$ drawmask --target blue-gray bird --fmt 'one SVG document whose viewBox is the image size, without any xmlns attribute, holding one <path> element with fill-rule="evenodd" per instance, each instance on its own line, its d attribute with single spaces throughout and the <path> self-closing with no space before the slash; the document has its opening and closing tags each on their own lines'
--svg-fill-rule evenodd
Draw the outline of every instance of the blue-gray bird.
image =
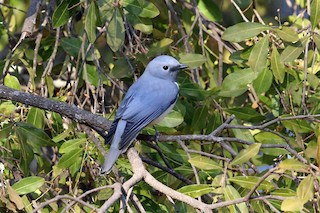
<svg viewBox="0 0 320 213">
<path fill-rule="evenodd" d="M 150 124 L 152 125 L 161 121 L 172 109 L 177 100 L 179 88 L 176 82 L 177 74 L 179 70 L 188 67 L 185 65 L 180 63 L 171 56 L 162 55 L 153 59 L 147 66 L 144 72 L 138 80 L 130 87 L 116 112 L 116 116 L 106 138 L 106 143 L 112 143 L 109 151 L 105 157 L 104 163 L 101 169 L 101 173 L 109 173 L 120 154 L 125 152 L 141 130 Z"/>
</svg>

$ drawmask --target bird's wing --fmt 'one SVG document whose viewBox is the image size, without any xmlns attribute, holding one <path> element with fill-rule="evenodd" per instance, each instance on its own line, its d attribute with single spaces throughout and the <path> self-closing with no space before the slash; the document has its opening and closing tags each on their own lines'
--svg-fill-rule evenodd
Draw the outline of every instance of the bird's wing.
<svg viewBox="0 0 320 213">
<path fill-rule="evenodd" d="M 163 81 L 153 85 L 150 83 L 147 88 L 140 88 L 139 92 L 135 93 L 130 102 L 127 103 L 126 109 L 122 112 L 121 119 L 126 120 L 127 122 L 126 127 L 122 136 L 121 141 L 119 145 L 119 149 L 126 149 L 134 138 L 138 135 L 140 131 L 153 121 L 163 114 L 171 105 L 175 103 L 178 95 L 178 89 L 176 85 L 172 82 Z"/>
</svg>

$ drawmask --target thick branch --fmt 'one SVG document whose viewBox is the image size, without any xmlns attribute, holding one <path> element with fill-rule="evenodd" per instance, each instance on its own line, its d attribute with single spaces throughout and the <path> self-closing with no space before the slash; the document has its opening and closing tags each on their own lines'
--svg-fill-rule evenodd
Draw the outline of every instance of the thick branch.
<svg viewBox="0 0 320 213">
<path fill-rule="evenodd" d="M 101 116 L 97 115 L 85 110 L 83 110 L 75 106 L 71 105 L 61 102 L 52 100 L 36 95 L 16 90 L 7 87 L 0 84 L 0 99 L 10 100 L 39 108 L 46 110 L 52 111 L 58 113 L 63 116 L 65 116 L 79 123 L 87 125 L 91 127 L 100 133 L 109 129 L 111 122 Z"/>
</svg>

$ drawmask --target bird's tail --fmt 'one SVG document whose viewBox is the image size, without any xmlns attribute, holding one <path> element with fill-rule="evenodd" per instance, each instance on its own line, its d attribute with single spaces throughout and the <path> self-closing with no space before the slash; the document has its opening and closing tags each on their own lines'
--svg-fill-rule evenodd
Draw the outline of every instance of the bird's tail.
<svg viewBox="0 0 320 213">
<path fill-rule="evenodd" d="M 101 173 L 104 174 L 104 173 L 109 174 L 114 164 L 118 158 L 122 151 L 114 147 L 110 147 L 110 149 L 108 153 L 106 154 L 105 158 L 104 163 L 101 168 Z"/>
<path fill-rule="evenodd" d="M 123 151 L 124 150 L 119 150 L 119 145 L 127 123 L 125 120 L 119 120 L 116 128 L 115 133 L 113 137 L 109 152 L 106 154 L 104 163 L 101 168 L 101 172 L 102 174 L 104 173 L 109 174 L 114 164 L 118 158 L 119 156 Z"/>
</svg>

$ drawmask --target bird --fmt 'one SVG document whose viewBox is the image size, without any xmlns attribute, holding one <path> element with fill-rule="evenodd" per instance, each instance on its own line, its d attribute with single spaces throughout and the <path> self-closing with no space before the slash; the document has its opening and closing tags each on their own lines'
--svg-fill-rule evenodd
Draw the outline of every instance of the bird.
<svg viewBox="0 0 320 213">
<path fill-rule="evenodd" d="M 175 58 L 167 55 L 160 55 L 151 60 L 146 67 L 144 72 L 135 83 L 131 85 L 117 109 L 115 119 L 112 124 L 105 139 L 106 144 L 111 144 L 109 151 L 105 156 L 104 162 L 101 168 L 101 174 L 109 174 L 119 155 L 126 152 L 128 148 L 142 129 L 149 125 L 154 125 L 161 121 L 173 108 L 178 98 L 179 87 L 176 81 L 179 70 L 187 68 L 187 65 L 179 63 Z"/>
</svg>

